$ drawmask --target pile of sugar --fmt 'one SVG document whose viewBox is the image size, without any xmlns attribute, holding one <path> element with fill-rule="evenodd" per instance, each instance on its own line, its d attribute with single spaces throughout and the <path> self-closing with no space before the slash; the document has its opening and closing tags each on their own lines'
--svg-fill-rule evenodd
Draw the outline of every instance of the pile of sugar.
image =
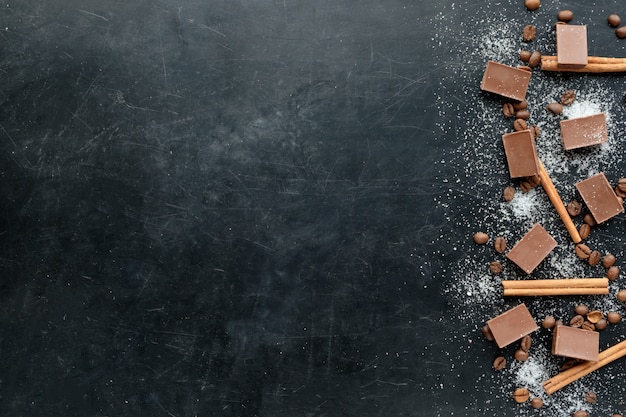
<svg viewBox="0 0 626 417">
<path fill-rule="evenodd" d="M 531 47 L 519 38 L 522 21 L 503 19 L 498 11 L 502 4 L 481 3 L 484 19 L 478 24 L 465 21 L 462 16 L 470 13 L 458 4 L 432 21 L 437 34 L 433 40 L 436 48 L 460 47 L 459 56 L 465 57 L 463 63 L 451 62 L 445 67 L 453 76 L 439 86 L 437 99 L 440 110 L 440 127 L 442 136 L 457 138 L 454 150 L 444 156 L 439 167 L 440 178 L 449 191 L 434 201 L 461 232 L 455 238 L 453 258 L 444 292 L 454 310 L 455 319 L 462 322 L 461 333 L 449 336 L 452 346 L 465 338 L 474 342 L 461 349 L 467 353 L 479 343 L 483 358 L 497 355 L 499 351 L 481 338 L 480 329 L 486 320 L 517 304 L 520 300 L 503 300 L 500 280 L 520 278 L 520 274 L 488 245 L 479 247 L 473 244 L 471 235 L 480 230 L 494 236 L 504 236 L 511 246 L 537 221 L 560 243 L 531 275 L 535 277 L 579 277 L 605 274 L 603 267 L 590 267 L 575 256 L 572 243 L 555 211 L 541 187 L 522 194 L 516 185 L 516 197 L 509 203 L 502 201 L 501 190 L 514 183 L 509 179 L 501 143 L 501 135 L 512 130 L 511 120 L 502 117 L 500 101 L 485 98 L 478 89 L 487 59 L 514 66 L 521 65 L 517 55 L 521 49 L 537 49 L 546 54 L 554 54 L 553 40 L 548 36 L 539 37 Z M 617 133 L 625 129 L 620 101 L 608 79 L 583 75 L 576 77 L 544 76 L 536 70 L 527 95 L 532 124 L 539 126 L 542 132 L 537 141 L 538 154 L 565 203 L 576 197 L 574 183 L 598 172 L 605 172 L 618 177 L 623 176 L 623 146 Z M 551 332 L 542 329 L 535 334 L 530 359 L 524 363 L 513 360 L 510 349 L 505 351 L 509 365 L 503 372 L 491 370 L 491 362 L 483 364 L 484 373 L 478 376 L 475 390 L 497 387 L 501 391 L 488 393 L 495 399 L 484 404 L 471 403 L 466 407 L 478 415 L 509 415 L 500 407 L 504 402 L 516 416 L 534 415 L 537 410 L 513 402 L 510 396 L 515 386 L 524 386 L 545 401 L 541 416 L 566 416 L 581 408 L 610 416 L 618 402 L 605 399 L 593 405 L 584 402 L 584 393 L 592 389 L 602 400 L 602 394 L 609 391 L 608 383 L 625 375 L 622 367 L 607 367 L 588 376 L 549 396 L 544 393 L 540 383 L 556 373 L 562 361 L 550 354 Z M 565 152 L 561 144 L 559 120 L 601 113 L 607 114 L 608 143 L 578 152 Z M 593 309 L 624 312 L 615 297 L 620 284 L 611 282 L 609 296 L 536 299 L 523 299 L 538 321 L 548 315 L 569 320 L 574 305 L 583 302 Z M 624 260 L 623 239 L 610 232 L 610 225 L 593 232 L 587 244 L 603 253 L 610 252 Z M 572 88 L 577 94 L 576 102 L 564 107 L 563 116 L 554 116 L 544 108 L 548 103 L 559 100 L 562 92 Z M 495 276 L 488 271 L 488 262 L 498 259 L 506 266 L 503 273 Z M 613 341 L 625 338 L 623 325 L 607 329 Z M 529 15 L 523 24 L 534 23 L 535 15 Z M 550 27 L 538 27 L 538 31 L 549 32 Z"/>
</svg>

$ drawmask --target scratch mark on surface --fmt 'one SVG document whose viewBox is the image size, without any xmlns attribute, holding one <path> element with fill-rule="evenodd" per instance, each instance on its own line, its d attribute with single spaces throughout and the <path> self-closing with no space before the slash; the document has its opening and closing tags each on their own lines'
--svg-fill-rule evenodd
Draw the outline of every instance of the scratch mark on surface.
<svg viewBox="0 0 626 417">
<path fill-rule="evenodd" d="M 223 37 L 225 37 L 227 36 L 223 33 L 207 25 L 203 24 L 199 24 L 199 27 L 206 29 L 215 33 Z"/>
<path fill-rule="evenodd" d="M 109 20 L 103 16 L 97 14 L 92 12 L 87 11 L 82 9 L 78 9 L 79 12 L 92 16 L 99 18 L 107 22 L 109 22 Z"/>
</svg>

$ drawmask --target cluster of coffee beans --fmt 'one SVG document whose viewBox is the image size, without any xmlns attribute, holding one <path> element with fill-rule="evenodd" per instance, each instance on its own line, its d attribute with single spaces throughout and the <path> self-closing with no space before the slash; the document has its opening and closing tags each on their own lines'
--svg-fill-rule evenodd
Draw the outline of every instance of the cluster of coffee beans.
<svg viewBox="0 0 626 417">
<path fill-rule="evenodd" d="M 606 329 L 609 324 L 618 324 L 622 319 L 621 314 L 615 311 L 611 311 L 605 314 L 605 313 L 599 310 L 591 310 L 584 304 L 580 304 L 574 307 L 574 316 L 569 320 L 568 325 L 572 327 L 580 328 L 592 331 L 601 331 Z M 556 319 L 552 316 L 546 316 L 543 320 L 541 324 L 544 329 L 552 329 L 565 324 L 562 319 Z M 576 360 L 565 361 L 564 369 L 577 363 Z"/>
</svg>

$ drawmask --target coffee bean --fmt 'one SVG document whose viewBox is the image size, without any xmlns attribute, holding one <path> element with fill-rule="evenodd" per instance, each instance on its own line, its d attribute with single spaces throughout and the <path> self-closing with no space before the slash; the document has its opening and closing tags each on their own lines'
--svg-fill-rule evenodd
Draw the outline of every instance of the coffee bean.
<svg viewBox="0 0 626 417">
<path fill-rule="evenodd" d="M 488 325 L 484 325 L 481 329 L 481 331 L 486 340 L 491 341 L 495 340 L 495 339 Z"/>
<path fill-rule="evenodd" d="M 489 237 L 486 233 L 482 232 L 476 232 L 473 237 L 473 239 L 475 243 L 480 245 L 488 243 Z"/>
<path fill-rule="evenodd" d="M 513 127 L 515 131 L 519 131 L 526 130 L 528 127 L 527 122 L 523 119 L 515 119 L 514 124 L 513 122 Z"/>
<path fill-rule="evenodd" d="M 575 100 L 576 96 L 574 90 L 568 90 L 561 94 L 561 101 L 560 101 L 562 105 L 568 105 L 572 104 Z"/>
<path fill-rule="evenodd" d="M 520 110 L 515 113 L 515 117 L 519 119 L 522 119 L 527 120 L 530 118 L 530 114 L 528 110 L 524 109 L 525 110 Z"/>
<path fill-rule="evenodd" d="M 590 254 L 588 259 L 587 260 L 588 264 L 591 266 L 595 266 L 599 264 L 601 260 L 601 255 L 599 251 L 595 250 L 593 250 Z"/>
<path fill-rule="evenodd" d="M 570 22 L 573 18 L 573 12 L 570 10 L 562 10 L 558 12 L 557 17 L 558 20 L 564 22 Z"/>
<path fill-rule="evenodd" d="M 521 65 L 517 67 L 519 68 L 517 69 L 520 69 L 528 72 L 532 72 L 532 68 L 529 66 L 525 65 Z"/>
<path fill-rule="evenodd" d="M 518 361 L 522 362 L 528 360 L 529 356 L 528 352 L 525 351 L 521 349 L 517 349 L 514 354 L 514 358 Z"/>
<path fill-rule="evenodd" d="M 581 238 L 581 239 L 585 240 L 586 239 L 590 236 L 591 228 L 588 224 L 584 223 L 579 227 L 578 231 Z"/>
<path fill-rule="evenodd" d="M 607 320 L 603 318 L 599 320 L 595 324 L 595 330 L 600 331 L 604 330 L 607 328 L 608 324 Z"/>
<path fill-rule="evenodd" d="M 522 180 L 520 183 L 520 188 L 524 194 L 528 192 L 533 188 L 531 183 L 530 182 L 526 180 Z"/>
<path fill-rule="evenodd" d="M 596 330 L 595 325 L 596 324 L 588 320 L 584 320 L 581 326 L 582 329 L 592 331 Z"/>
<path fill-rule="evenodd" d="M 497 236 L 494 242 L 494 248 L 498 253 L 502 253 L 506 250 L 507 244 L 506 239 L 500 236 Z"/>
<path fill-rule="evenodd" d="M 589 312 L 589 308 L 584 304 L 578 304 L 574 309 L 575 314 L 580 315 L 585 315 Z"/>
<path fill-rule="evenodd" d="M 620 178 L 617 183 L 615 188 L 615 192 L 618 197 L 626 198 L 626 178 Z"/>
<path fill-rule="evenodd" d="M 587 411 L 583 410 L 577 410 L 573 415 L 573 417 L 589 417 L 589 413 Z"/>
<path fill-rule="evenodd" d="M 562 363 L 562 364 L 560 368 L 562 370 L 566 370 L 573 367 L 580 363 L 581 362 L 577 359 L 569 359 Z"/>
<path fill-rule="evenodd" d="M 494 274 L 499 274 L 503 271 L 503 267 L 501 263 L 498 261 L 492 261 L 491 263 L 490 261 L 489 268 L 490 272 Z"/>
<path fill-rule="evenodd" d="M 597 396 L 595 392 L 589 391 L 585 393 L 585 398 L 586 402 L 591 403 L 596 403 L 597 401 Z"/>
<path fill-rule="evenodd" d="M 537 125 L 533 125 L 529 127 L 529 128 L 534 139 L 538 138 L 539 137 L 541 133 L 541 129 Z"/>
<path fill-rule="evenodd" d="M 512 103 L 506 102 L 508 103 L 504 103 L 502 107 L 502 112 L 504 116 L 504 117 L 509 118 L 513 117 L 515 113 Z"/>
<path fill-rule="evenodd" d="M 556 320 L 554 327 L 555 327 L 555 328 L 559 326 L 564 325 L 564 322 L 560 319 Z"/>
<path fill-rule="evenodd" d="M 560 103 L 554 102 L 550 103 L 545 107 L 554 114 L 558 115 L 562 114 L 563 108 L 563 107 Z"/>
<path fill-rule="evenodd" d="M 521 100 L 523 101 L 514 102 L 513 105 L 514 109 L 517 111 L 525 109 L 528 107 L 528 104 L 526 100 Z"/>
<path fill-rule="evenodd" d="M 530 394 L 529 390 L 525 388 L 518 388 L 514 391 L 513 396 L 514 400 L 518 403 L 523 403 L 529 400 Z"/>
<path fill-rule="evenodd" d="M 530 348 L 532 344 L 532 337 L 529 335 L 525 335 L 521 340 L 520 344 L 521 350 L 526 351 L 524 352 L 529 352 Z"/>
<path fill-rule="evenodd" d="M 614 265 L 616 261 L 616 257 L 610 253 L 608 253 L 604 255 L 602 259 L 602 265 L 607 269 Z"/>
<path fill-rule="evenodd" d="M 504 369 L 506 365 L 506 359 L 502 356 L 500 356 L 496 358 L 493 363 L 493 367 L 496 371 L 500 371 Z"/>
<path fill-rule="evenodd" d="M 609 267 L 607 271 L 607 278 L 611 281 L 615 281 L 618 279 L 620 272 L 619 267 L 618 267 L 614 265 L 610 267 Z"/>
<path fill-rule="evenodd" d="M 603 313 L 599 310 L 595 310 L 590 312 L 586 315 L 588 321 L 594 324 L 598 322 L 599 320 L 603 318 Z"/>
<path fill-rule="evenodd" d="M 539 409 L 543 407 L 543 402 L 540 398 L 536 397 L 531 400 L 531 406 L 535 409 Z"/>
<path fill-rule="evenodd" d="M 528 62 L 530 58 L 531 54 L 531 52 L 527 50 L 521 50 L 519 56 L 520 60 L 524 62 Z"/>
<path fill-rule="evenodd" d="M 525 0 L 525 5 L 528 10 L 531 11 L 537 10 L 540 6 L 540 0 Z"/>
<path fill-rule="evenodd" d="M 525 42 L 529 42 L 533 41 L 536 35 L 536 27 L 533 25 L 527 25 L 523 28 L 522 33 L 522 38 Z"/>
<path fill-rule="evenodd" d="M 617 413 L 613 413 L 611 417 L 622 417 L 622 415 Z"/>
<path fill-rule="evenodd" d="M 507 186 L 503 191 L 503 199 L 508 202 L 512 201 L 515 195 L 515 189 L 511 186 Z"/>
<path fill-rule="evenodd" d="M 610 311 L 612 312 L 607 313 L 607 319 L 608 323 L 612 324 L 616 324 L 620 322 L 621 321 L 621 317 L 620 313 L 614 311 Z"/>
<path fill-rule="evenodd" d="M 626 38 L 626 26 L 621 26 L 615 30 L 616 36 L 621 39 Z"/>
<path fill-rule="evenodd" d="M 621 290 L 616 294 L 616 298 L 621 302 L 626 302 L 626 290 Z"/>
<path fill-rule="evenodd" d="M 552 316 L 547 316 L 543 319 L 542 324 L 542 326 L 543 328 L 550 329 L 554 327 L 556 322 L 555 318 Z M 625 293 L 626 295 L 626 291 L 625 289 Z"/>
<path fill-rule="evenodd" d="M 533 51 L 530 58 L 528 62 L 529 66 L 533 68 L 536 67 L 540 64 L 541 60 L 541 54 L 537 51 Z"/>
<path fill-rule="evenodd" d="M 589 213 L 584 216 L 583 221 L 585 223 L 592 227 L 596 226 L 597 224 L 595 218 Z"/>
<path fill-rule="evenodd" d="M 581 213 L 582 209 L 581 205 L 578 201 L 574 200 L 567 204 L 566 208 L 569 214 L 573 217 L 577 216 Z"/>
<path fill-rule="evenodd" d="M 532 188 L 536 187 L 541 184 L 541 180 L 539 176 L 540 175 L 532 175 L 534 176 L 525 177 L 525 180 L 529 183 Z"/>
<path fill-rule="evenodd" d="M 570 327 L 580 328 L 585 320 L 583 316 L 581 315 L 575 315 L 570 321 L 569 326 L 570 324 Z"/>
<path fill-rule="evenodd" d="M 583 259 L 585 260 L 589 258 L 591 251 L 591 250 L 587 245 L 580 243 L 578 243 L 575 247 L 575 253 L 578 258 Z"/>
<path fill-rule="evenodd" d="M 614 27 L 614 28 L 618 27 L 621 23 L 621 19 L 619 15 L 615 14 L 612 14 L 608 16 L 607 20 L 610 26 Z"/>
</svg>

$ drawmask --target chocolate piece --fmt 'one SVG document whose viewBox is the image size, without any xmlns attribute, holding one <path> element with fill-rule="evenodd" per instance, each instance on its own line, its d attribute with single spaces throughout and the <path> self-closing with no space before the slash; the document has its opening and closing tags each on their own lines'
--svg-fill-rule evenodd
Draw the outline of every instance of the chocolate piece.
<svg viewBox="0 0 626 417">
<path fill-rule="evenodd" d="M 576 25 L 562 24 L 556 26 L 556 40 L 557 64 L 559 67 L 572 68 L 578 68 L 586 66 L 588 62 L 587 29 L 586 25 Z"/>
<path fill-rule="evenodd" d="M 483 77 L 480 88 L 485 91 L 491 92 L 514 100 L 520 101 L 524 100 L 530 80 L 531 74 L 527 71 L 502 64 L 492 61 L 488 61 Z"/>
<path fill-rule="evenodd" d="M 558 356 L 562 356 L 570 358 L 596 362 L 599 360 L 599 333 L 594 331 L 577 328 L 562 325 L 557 327 L 554 331 L 552 343 L 552 354 Z"/>
<path fill-rule="evenodd" d="M 529 275 L 539 264 L 558 244 L 538 222 L 525 235 L 505 256 L 512 261 Z"/>
<path fill-rule="evenodd" d="M 502 135 L 502 139 L 507 160 L 510 176 L 511 178 L 530 177 L 538 174 L 539 170 L 535 142 L 532 134 L 530 130 L 526 129 L 521 131 L 506 134 Z"/>
<path fill-rule="evenodd" d="M 605 112 L 593 115 L 565 120 L 560 120 L 562 142 L 565 150 L 570 150 L 588 146 L 597 145 L 608 141 Z"/>
<path fill-rule="evenodd" d="M 515 307 L 488 321 L 487 324 L 493 335 L 498 347 L 502 348 L 512 343 L 533 332 L 539 328 L 526 306 L 523 303 Z"/>
<path fill-rule="evenodd" d="M 584 180 L 574 184 L 597 223 L 601 223 L 611 218 L 624 211 L 624 207 L 614 192 L 603 172 Z"/>
</svg>

